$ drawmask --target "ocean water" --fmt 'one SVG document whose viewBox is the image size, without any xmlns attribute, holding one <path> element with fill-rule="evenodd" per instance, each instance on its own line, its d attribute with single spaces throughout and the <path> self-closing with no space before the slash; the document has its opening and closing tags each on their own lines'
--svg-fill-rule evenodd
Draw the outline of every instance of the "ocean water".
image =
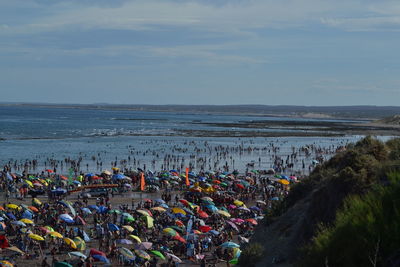
<svg viewBox="0 0 400 267">
<path fill-rule="evenodd" d="M 238 138 L 234 137 L 198 137 L 182 136 L 180 130 L 207 131 L 226 131 L 238 129 L 211 126 L 201 123 L 224 123 L 260 120 L 282 120 L 282 118 L 249 116 L 197 114 L 186 114 L 132 111 L 27 107 L 14 106 L 10 107 L 0 107 L 0 138 L 6 139 L 0 142 L 0 167 L 10 161 L 19 164 L 34 159 L 38 160 L 38 169 L 29 171 L 37 171 L 49 167 L 49 160 L 82 159 L 81 167 L 83 171 L 98 171 L 111 168 L 114 162 L 118 166 L 132 168 L 142 168 L 146 165 L 147 169 L 157 170 L 191 165 L 196 170 L 202 168 L 220 169 L 229 164 L 230 169 L 246 170 L 246 163 L 255 162 L 255 168 L 264 169 L 272 167 L 274 156 L 284 157 L 304 146 L 314 146 L 326 151 L 333 151 L 335 147 L 359 140 L 362 136 L 349 136 L 337 138 L 325 137 Z M 298 160 L 295 164 L 295 169 L 301 169 L 302 161 L 306 160 L 307 167 L 318 154 L 306 157 L 300 154 Z M 66 171 L 67 167 L 59 164 L 57 168 L 62 171 Z M 276 129 L 261 129 L 261 131 L 280 131 Z M 321 155 L 326 158 L 331 157 L 330 152 Z M 279 147 L 278 151 L 272 153 L 272 147 Z M 254 129 L 245 128 L 239 131 L 253 131 Z M 293 118 L 284 118 L 284 120 L 301 120 Z M 14 171 L 23 171 L 20 167 Z"/>
</svg>

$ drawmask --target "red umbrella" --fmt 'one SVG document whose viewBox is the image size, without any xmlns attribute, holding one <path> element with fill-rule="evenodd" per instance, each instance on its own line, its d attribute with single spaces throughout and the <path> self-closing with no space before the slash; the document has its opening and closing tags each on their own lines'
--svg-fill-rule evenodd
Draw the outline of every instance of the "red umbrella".
<svg viewBox="0 0 400 267">
<path fill-rule="evenodd" d="M 212 227 L 205 225 L 204 226 L 200 226 L 199 229 L 201 232 L 206 233 L 210 231 L 211 229 L 212 231 Z"/>
<path fill-rule="evenodd" d="M 179 202 L 183 204 L 187 207 L 189 206 L 189 202 L 188 201 L 184 199 L 180 199 Z"/>
<path fill-rule="evenodd" d="M 204 219 L 209 217 L 207 213 L 205 211 L 201 210 L 200 211 L 199 209 L 198 214 L 201 218 L 205 218 Z"/>
<path fill-rule="evenodd" d="M 220 184 L 222 182 L 218 180 L 214 180 L 213 183 L 218 184 Z"/>
<path fill-rule="evenodd" d="M 185 239 L 178 234 L 172 238 L 176 240 L 177 240 L 183 243 L 187 243 Z"/>
<path fill-rule="evenodd" d="M 256 220 L 251 218 L 249 219 L 245 219 L 245 221 L 249 222 L 254 225 L 257 225 L 258 224 Z"/>
<path fill-rule="evenodd" d="M 175 224 L 179 226 L 184 226 L 184 223 L 180 220 L 175 220 Z"/>
<path fill-rule="evenodd" d="M 152 202 L 152 200 L 147 198 L 144 199 L 145 202 L 150 202 L 148 203 Z"/>
<path fill-rule="evenodd" d="M 91 178 L 92 180 L 96 180 L 103 179 L 103 177 L 96 176 L 92 176 Z"/>
<path fill-rule="evenodd" d="M 237 187 L 241 189 L 242 189 L 246 188 L 241 184 L 236 184 Z"/>
<path fill-rule="evenodd" d="M 54 171 L 50 169 L 46 169 L 45 171 L 49 173 L 53 173 Z"/>
<path fill-rule="evenodd" d="M 91 256 L 96 255 L 98 255 L 106 257 L 106 254 L 103 252 L 93 248 L 91 248 L 90 251 L 90 253 L 89 253 Z"/>
<path fill-rule="evenodd" d="M 68 178 L 64 176 L 61 175 L 60 178 L 63 180 L 68 180 Z"/>
</svg>

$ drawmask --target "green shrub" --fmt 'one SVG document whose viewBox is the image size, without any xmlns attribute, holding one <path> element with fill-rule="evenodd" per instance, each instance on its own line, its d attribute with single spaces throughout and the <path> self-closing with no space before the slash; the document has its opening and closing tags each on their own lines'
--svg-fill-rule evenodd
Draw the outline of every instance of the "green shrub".
<svg viewBox="0 0 400 267">
<path fill-rule="evenodd" d="M 256 264 L 260 259 L 264 257 L 264 247 L 259 243 L 255 242 L 250 244 L 244 248 L 239 259 L 238 265 L 241 266 L 251 267 L 256 265 Z"/>
<path fill-rule="evenodd" d="M 400 241 L 400 173 L 389 175 L 390 185 L 386 186 L 378 185 L 371 191 L 363 196 L 351 196 L 346 199 L 343 209 L 337 212 L 335 222 L 333 227 L 328 227 L 320 226 L 317 234 L 310 245 L 304 250 L 305 255 L 299 265 L 306 266 L 392 266 L 391 260 L 393 256 L 398 254 Z"/>
</svg>

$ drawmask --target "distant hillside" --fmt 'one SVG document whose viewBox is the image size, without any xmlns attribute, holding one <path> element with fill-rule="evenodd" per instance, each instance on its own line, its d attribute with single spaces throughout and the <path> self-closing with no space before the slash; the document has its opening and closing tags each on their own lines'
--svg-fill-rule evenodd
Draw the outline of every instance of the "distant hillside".
<svg viewBox="0 0 400 267">
<path fill-rule="evenodd" d="M 331 117 L 336 118 L 349 118 L 372 119 L 379 119 L 400 114 L 400 106 L 314 106 L 270 105 L 135 105 L 126 105 L 106 104 L 102 103 L 96 104 L 59 104 L 37 103 L 0 103 L 0 106 L 23 106 L 36 107 L 59 108 L 99 109 L 112 110 L 152 111 L 163 112 L 197 113 L 201 113 L 254 115 L 263 116 L 289 116 L 304 117 L 327 118 Z"/>
</svg>

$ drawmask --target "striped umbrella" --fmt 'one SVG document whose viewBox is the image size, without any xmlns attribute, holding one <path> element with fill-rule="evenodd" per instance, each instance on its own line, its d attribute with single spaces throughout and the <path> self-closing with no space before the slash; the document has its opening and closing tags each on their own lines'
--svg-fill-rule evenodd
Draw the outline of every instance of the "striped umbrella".
<svg viewBox="0 0 400 267">
<path fill-rule="evenodd" d="M 135 258 L 134 254 L 128 249 L 124 247 L 119 247 L 121 248 L 118 248 L 119 253 L 126 257 L 127 258 L 131 260 Z"/>
<path fill-rule="evenodd" d="M 86 244 L 84 240 L 80 237 L 75 237 L 73 241 L 75 242 L 77 248 L 76 248 L 77 250 L 84 251 L 86 248 Z"/>
<path fill-rule="evenodd" d="M 136 255 L 141 258 L 148 260 L 150 260 L 150 258 L 151 258 L 149 254 L 148 254 L 143 250 L 135 250 Z"/>
</svg>

